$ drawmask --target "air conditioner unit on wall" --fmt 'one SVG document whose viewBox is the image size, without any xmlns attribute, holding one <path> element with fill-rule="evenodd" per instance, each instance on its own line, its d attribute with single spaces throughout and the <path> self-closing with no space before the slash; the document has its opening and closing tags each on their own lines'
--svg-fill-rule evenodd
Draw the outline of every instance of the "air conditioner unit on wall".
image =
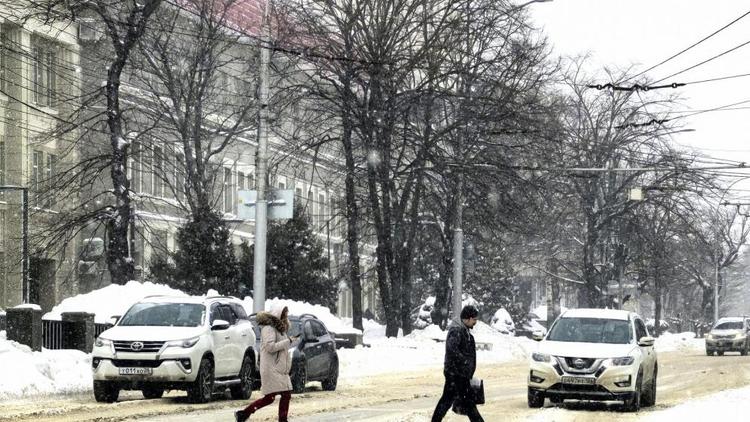
<svg viewBox="0 0 750 422">
<path fill-rule="evenodd" d="M 81 41 L 99 41 L 103 37 L 104 33 L 103 29 L 95 18 L 83 18 L 79 20 L 79 32 L 78 36 Z"/>
</svg>

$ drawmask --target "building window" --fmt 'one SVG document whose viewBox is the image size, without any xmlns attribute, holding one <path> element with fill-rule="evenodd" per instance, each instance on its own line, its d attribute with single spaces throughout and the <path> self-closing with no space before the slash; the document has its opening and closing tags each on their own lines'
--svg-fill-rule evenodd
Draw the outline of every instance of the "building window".
<svg viewBox="0 0 750 422">
<path fill-rule="evenodd" d="M 232 213 L 234 203 L 233 198 L 234 190 L 232 182 L 232 171 L 228 168 L 224 168 L 224 181 L 223 185 L 224 191 L 224 211 L 228 213 Z"/>
<path fill-rule="evenodd" d="M 184 156 L 181 154 L 176 155 L 175 172 L 175 191 L 177 199 L 181 201 L 184 197 L 185 187 L 185 177 L 183 164 L 184 160 Z"/>
<path fill-rule="evenodd" d="M 6 172 L 6 155 L 5 144 L 4 142 L 0 142 L 0 185 L 5 185 L 6 183 L 6 176 L 5 178 Z"/>
<path fill-rule="evenodd" d="M 10 41 L 7 32 L 7 28 L 4 26 L 0 26 L 0 89 L 5 93 L 7 89 L 7 82 L 8 74 L 7 70 L 9 57 L 8 57 L 10 49 L 8 47 L 10 46 L 9 41 Z"/>
<path fill-rule="evenodd" d="M 322 229 L 326 224 L 329 217 L 327 214 L 325 198 L 324 194 L 319 193 L 318 196 L 318 219 L 317 217 L 319 231 L 322 231 Z"/>
<path fill-rule="evenodd" d="M 34 86 L 33 93 L 34 102 L 40 106 L 55 107 L 57 99 L 56 96 L 56 70 L 58 62 L 58 55 L 55 47 L 49 43 L 37 39 L 32 47 L 32 81 Z"/>
<path fill-rule="evenodd" d="M 32 204 L 34 207 L 38 207 L 40 205 L 41 189 L 42 188 L 41 184 L 43 164 L 43 153 L 40 151 L 33 151 L 32 160 L 32 171 L 30 184 L 33 195 Z"/>
<path fill-rule="evenodd" d="M 52 191 L 53 178 L 56 173 L 57 160 L 57 156 L 52 154 L 48 154 L 47 157 L 45 173 L 45 185 L 48 190 L 45 195 L 44 207 L 48 209 L 52 206 Z"/>
<path fill-rule="evenodd" d="M 238 182 L 238 190 L 243 191 L 241 190 L 245 190 L 245 174 L 242 172 L 238 172 L 237 178 Z"/>
<path fill-rule="evenodd" d="M 251 170 L 251 172 L 247 174 L 247 189 L 251 190 L 255 188 L 254 176 L 252 172 Z"/>
<path fill-rule="evenodd" d="M 154 147 L 153 156 L 153 182 L 154 188 L 153 192 L 154 196 L 160 197 L 164 197 L 164 175 L 162 172 L 164 168 L 164 163 L 162 149 L 159 147 Z"/>
<path fill-rule="evenodd" d="M 129 168 L 128 168 L 130 184 L 130 190 L 133 192 L 140 192 L 141 173 L 140 169 L 141 165 L 141 144 L 134 142 L 131 148 L 131 157 L 129 161 Z"/>
</svg>

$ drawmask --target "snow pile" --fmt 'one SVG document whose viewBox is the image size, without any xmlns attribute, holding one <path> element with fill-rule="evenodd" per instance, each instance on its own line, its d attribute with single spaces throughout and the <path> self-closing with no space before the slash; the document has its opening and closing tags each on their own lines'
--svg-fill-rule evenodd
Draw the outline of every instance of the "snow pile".
<svg viewBox="0 0 750 422">
<path fill-rule="evenodd" d="M 278 306 L 286 306 L 289 310 L 290 315 L 312 314 L 322 321 L 328 330 L 337 334 L 354 333 L 360 334 L 361 331 L 352 327 L 350 322 L 348 325 L 332 313 L 329 308 L 320 305 L 316 305 L 305 302 L 301 302 L 285 299 L 274 298 L 265 301 L 265 309 L 268 310 Z M 250 297 L 245 297 L 243 301 L 243 306 L 248 314 L 252 313 L 253 305 L 253 299 Z"/>
<path fill-rule="evenodd" d="M 547 321 L 547 305 L 540 305 L 530 311 L 529 313 L 532 318 L 538 321 Z M 561 313 L 565 312 L 568 308 L 561 306 Z"/>
<path fill-rule="evenodd" d="M 86 312 L 95 314 L 95 322 L 100 323 L 109 322 L 110 317 L 114 315 L 123 315 L 131 305 L 146 296 L 153 295 L 187 296 L 184 292 L 172 288 L 163 284 L 157 284 L 149 282 L 140 282 L 132 280 L 124 285 L 113 284 L 97 290 L 65 299 L 42 317 L 44 319 L 61 320 L 61 312 Z"/>
<path fill-rule="evenodd" d="M 340 362 L 340 380 L 347 383 L 354 383 L 358 379 L 377 374 L 405 372 L 429 369 L 441 371 L 443 366 L 447 333 L 434 324 L 420 330 L 415 330 L 408 335 L 395 338 L 386 338 L 384 334 L 386 328 L 366 319 L 364 326 L 364 342 L 369 346 L 352 349 L 341 349 L 337 351 Z M 489 346 L 489 350 L 481 349 L 477 351 L 477 362 L 479 366 L 517 360 L 527 359 L 534 342 L 524 337 L 515 337 L 502 334 L 480 320 L 474 328 L 472 332 L 479 347 Z"/>
<path fill-rule="evenodd" d="M 0 362 L 3 362 L 3 373 L 0 379 L 0 400 L 25 396 L 48 394 L 61 394 L 90 391 L 92 387 L 91 366 L 91 356 L 77 350 L 49 350 L 45 349 L 41 352 L 34 352 L 27 346 L 6 339 L 6 331 L 0 331 Z"/>
<path fill-rule="evenodd" d="M 750 386 L 736 389 L 728 390 L 699 398 L 692 398 L 687 402 L 668 409 L 651 412 L 639 417 L 638 420 L 645 421 L 688 421 L 711 420 L 716 419 L 730 421 L 738 421 L 747 420 L 750 413 Z"/>
<path fill-rule="evenodd" d="M 511 316 L 509 312 L 503 308 L 499 308 L 495 313 L 492 318 L 491 322 L 491 326 L 497 330 L 501 333 L 506 334 L 511 334 L 515 332 L 515 325 Z"/>
<path fill-rule="evenodd" d="M 703 352 L 705 349 L 705 340 L 702 338 L 695 338 L 695 333 L 691 332 L 684 332 L 675 334 L 665 333 L 656 339 L 655 346 L 657 352 L 671 352 L 678 351 L 683 352 L 698 351 Z"/>
</svg>

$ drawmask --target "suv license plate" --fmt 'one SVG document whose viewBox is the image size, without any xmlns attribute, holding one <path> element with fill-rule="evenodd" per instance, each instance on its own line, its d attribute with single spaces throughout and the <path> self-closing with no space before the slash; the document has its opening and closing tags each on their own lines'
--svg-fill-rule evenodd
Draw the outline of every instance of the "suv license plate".
<svg viewBox="0 0 750 422">
<path fill-rule="evenodd" d="M 587 377 L 580 377 L 566 376 L 561 377 L 561 382 L 565 384 L 584 385 L 594 385 L 596 381 L 595 378 Z"/>
<path fill-rule="evenodd" d="M 119 374 L 122 375 L 152 375 L 152 368 L 127 367 L 125 368 L 119 368 Z"/>
</svg>

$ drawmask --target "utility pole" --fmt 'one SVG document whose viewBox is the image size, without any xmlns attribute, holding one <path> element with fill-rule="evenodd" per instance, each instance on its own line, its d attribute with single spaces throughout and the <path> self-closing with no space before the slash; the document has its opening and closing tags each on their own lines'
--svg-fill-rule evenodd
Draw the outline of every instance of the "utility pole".
<svg viewBox="0 0 750 422">
<path fill-rule="evenodd" d="M 253 311 L 257 313 L 265 309 L 266 242 L 267 238 L 267 169 L 269 84 L 270 38 L 269 18 L 270 0 L 265 0 L 261 30 L 259 86 L 259 99 L 260 105 L 258 127 L 258 145 L 256 155 L 256 168 L 257 190 L 254 255 L 253 292 Z"/>
</svg>

